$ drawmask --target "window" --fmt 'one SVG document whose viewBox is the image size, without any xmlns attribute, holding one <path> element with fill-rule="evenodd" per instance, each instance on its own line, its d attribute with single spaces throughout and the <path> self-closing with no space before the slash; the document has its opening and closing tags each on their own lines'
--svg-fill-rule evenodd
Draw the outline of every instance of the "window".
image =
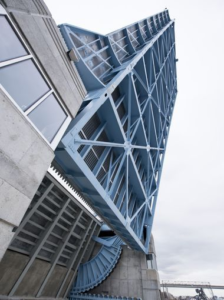
<svg viewBox="0 0 224 300">
<path fill-rule="evenodd" d="M 0 85 L 4 88 L 14 101 L 49 143 L 55 148 L 71 119 L 66 110 L 60 102 L 57 96 L 38 66 L 31 54 L 14 28 L 6 13 L 0 5 Z"/>
<path fill-rule="evenodd" d="M 24 112 L 33 104 L 50 90 L 50 89 L 46 82 L 40 74 L 38 70 L 32 60 L 29 59 L 24 61 L 9 65 L 0 69 L 0 82 L 7 91 L 17 103 Z"/>
<path fill-rule="evenodd" d="M 28 116 L 31 120 L 42 133 L 50 143 L 67 117 L 66 114 L 60 105 L 57 101 L 53 94 L 51 94 L 47 99 L 40 104 L 36 109 L 31 112 Z"/>
<path fill-rule="evenodd" d="M 27 55 L 27 52 L 21 43 L 19 39 L 10 25 L 5 16 L 0 15 L 0 46 L 0 62 L 4 61 L 22 56 Z"/>
</svg>

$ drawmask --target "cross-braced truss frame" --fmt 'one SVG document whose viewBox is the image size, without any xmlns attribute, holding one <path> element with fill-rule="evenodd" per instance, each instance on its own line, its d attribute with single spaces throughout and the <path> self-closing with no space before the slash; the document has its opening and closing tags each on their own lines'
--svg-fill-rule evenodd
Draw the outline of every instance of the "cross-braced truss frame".
<svg viewBox="0 0 224 300">
<path fill-rule="evenodd" d="M 169 130 L 177 91 L 174 28 L 174 22 L 163 18 L 165 14 L 158 14 L 153 19 L 153 24 L 149 23 L 151 18 L 145 20 L 109 35 L 108 43 L 113 40 L 111 50 L 116 50 L 115 54 L 127 51 L 129 56 L 129 60 L 123 61 L 117 57 L 120 63 L 120 67 L 114 66 L 110 68 L 112 75 L 106 84 L 99 75 L 98 80 L 101 80 L 101 89 L 89 92 L 78 115 L 71 124 L 56 152 L 56 159 L 72 182 L 80 189 L 90 204 L 105 221 L 128 245 L 137 250 L 142 250 L 147 254 L 149 244 L 153 219 L 155 211 L 161 173 Z M 118 44 L 115 38 L 121 37 L 124 30 L 129 38 L 129 51 L 133 47 L 131 55 L 127 50 L 118 50 L 128 48 L 123 44 Z M 88 48 L 92 43 L 88 41 Z M 80 35 L 79 39 L 84 41 Z"/>
</svg>

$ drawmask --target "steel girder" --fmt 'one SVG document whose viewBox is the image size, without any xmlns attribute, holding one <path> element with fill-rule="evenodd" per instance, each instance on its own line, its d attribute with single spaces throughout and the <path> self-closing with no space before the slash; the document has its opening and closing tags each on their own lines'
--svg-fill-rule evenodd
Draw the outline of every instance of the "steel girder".
<svg viewBox="0 0 224 300">
<path fill-rule="evenodd" d="M 102 218 L 130 247 L 147 253 L 150 240 L 151 231 L 156 205 L 163 162 L 171 120 L 177 92 L 175 44 L 174 31 L 174 21 L 171 21 L 167 10 L 163 12 L 105 36 L 67 25 L 60 25 L 62 34 L 69 49 L 76 49 L 77 59 L 76 65 L 89 93 L 86 97 L 77 116 L 71 123 L 56 151 L 56 160 L 73 183 L 82 191 L 86 200 Z"/>
<path fill-rule="evenodd" d="M 89 91 L 99 89 L 105 87 L 112 78 L 120 71 L 120 67 L 131 59 L 169 23 L 170 21 L 168 10 L 167 10 L 111 33 L 105 36 L 100 34 L 88 31 L 71 25 L 65 24 L 59 26 L 62 34 L 69 50 L 73 49 L 73 56 L 72 60 L 76 61 L 76 66 L 87 90 Z"/>
</svg>

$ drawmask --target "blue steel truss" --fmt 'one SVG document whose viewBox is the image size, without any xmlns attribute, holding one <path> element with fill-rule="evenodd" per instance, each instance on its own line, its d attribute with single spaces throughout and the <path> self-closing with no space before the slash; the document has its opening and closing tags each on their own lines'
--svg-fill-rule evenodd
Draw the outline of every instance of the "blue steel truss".
<svg viewBox="0 0 224 300">
<path fill-rule="evenodd" d="M 72 183 L 81 190 L 86 200 L 111 228 L 132 248 L 147 253 L 158 194 L 160 178 L 171 120 L 177 92 L 175 43 L 174 30 L 174 21 L 170 20 L 167 9 L 163 12 L 105 36 L 66 24 L 59 27 L 69 50 L 73 49 L 76 53 L 77 59 L 76 65 L 82 79 L 88 91 L 78 114 L 69 126 L 56 151 L 56 160 Z"/>
</svg>

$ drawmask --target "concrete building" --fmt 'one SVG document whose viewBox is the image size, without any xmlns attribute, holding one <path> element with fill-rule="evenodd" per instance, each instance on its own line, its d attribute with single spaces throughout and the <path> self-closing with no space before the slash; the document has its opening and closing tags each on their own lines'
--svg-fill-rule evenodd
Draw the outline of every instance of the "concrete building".
<svg viewBox="0 0 224 300">
<path fill-rule="evenodd" d="M 107 35 L 103 35 L 65 24 L 58 28 L 43 0 L 0 0 L 0 261 L 0 298 L 10 299 L 15 297 L 42 298 L 64 298 L 70 294 L 71 299 L 91 299 L 108 297 L 113 299 L 115 294 L 121 297 L 151 299 L 160 299 L 160 289 L 153 238 L 151 234 L 168 135 L 177 92 L 174 22 L 170 18 L 167 10 Z"/>
<path fill-rule="evenodd" d="M 76 114 L 86 93 L 85 89 L 76 69 L 67 56 L 66 47 L 56 25 L 43 1 L 0 1 L 0 29 L 0 117 L 1 121 L 0 132 L 0 192 L 1 196 L 0 203 L 0 257 L 3 256 L 14 234 L 11 229 L 19 225 L 35 193 L 54 157 L 54 150 L 71 120 Z M 39 117 L 41 114 L 41 123 Z"/>
</svg>

